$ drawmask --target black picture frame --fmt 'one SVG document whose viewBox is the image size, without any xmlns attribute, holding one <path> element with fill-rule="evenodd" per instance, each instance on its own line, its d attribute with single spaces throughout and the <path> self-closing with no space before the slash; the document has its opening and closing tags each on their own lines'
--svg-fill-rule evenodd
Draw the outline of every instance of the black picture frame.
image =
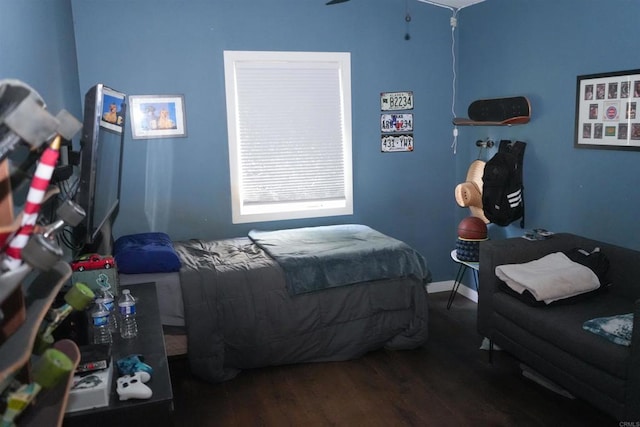
<svg viewBox="0 0 640 427">
<path fill-rule="evenodd" d="M 630 150 L 640 150 L 640 116 L 637 112 L 637 107 L 640 103 L 640 69 L 577 76 L 576 92 L 576 110 L 574 147 L 579 148 Z"/>
</svg>

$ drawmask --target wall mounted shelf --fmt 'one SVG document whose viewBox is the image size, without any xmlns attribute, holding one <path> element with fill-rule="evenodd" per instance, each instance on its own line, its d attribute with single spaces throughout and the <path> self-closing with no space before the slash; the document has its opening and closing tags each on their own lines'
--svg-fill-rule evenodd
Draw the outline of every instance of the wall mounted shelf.
<svg viewBox="0 0 640 427">
<path fill-rule="evenodd" d="M 455 126 L 508 126 L 524 124 L 530 122 L 531 112 L 530 100 L 523 96 L 516 96 L 516 97 L 485 99 L 477 100 L 471 103 L 468 109 L 468 114 L 469 118 L 460 118 L 456 117 L 452 121 Z"/>
<path fill-rule="evenodd" d="M 503 121 L 481 121 L 473 120 L 466 118 L 454 118 L 452 121 L 453 124 L 457 126 L 508 126 L 525 124 L 530 121 L 530 116 L 522 116 L 516 117 Z"/>
</svg>

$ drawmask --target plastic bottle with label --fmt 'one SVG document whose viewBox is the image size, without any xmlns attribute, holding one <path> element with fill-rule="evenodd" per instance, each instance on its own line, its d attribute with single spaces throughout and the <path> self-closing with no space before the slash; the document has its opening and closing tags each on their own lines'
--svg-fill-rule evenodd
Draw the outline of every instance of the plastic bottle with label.
<svg viewBox="0 0 640 427">
<path fill-rule="evenodd" d="M 109 289 L 104 288 L 102 291 L 102 295 L 103 302 L 109 312 L 109 328 L 112 334 L 119 332 L 117 316 L 118 318 L 114 296 Z"/>
<path fill-rule="evenodd" d="M 95 306 L 91 313 L 93 332 L 93 344 L 108 344 L 112 342 L 112 335 L 109 326 L 109 312 L 104 303 L 104 301 L 101 297 L 95 300 Z"/>
<path fill-rule="evenodd" d="M 136 317 L 136 301 L 135 299 L 128 289 L 123 289 L 120 297 L 118 301 L 119 312 L 120 314 L 120 336 L 124 339 L 129 339 L 137 337 L 138 331 Z"/>
</svg>

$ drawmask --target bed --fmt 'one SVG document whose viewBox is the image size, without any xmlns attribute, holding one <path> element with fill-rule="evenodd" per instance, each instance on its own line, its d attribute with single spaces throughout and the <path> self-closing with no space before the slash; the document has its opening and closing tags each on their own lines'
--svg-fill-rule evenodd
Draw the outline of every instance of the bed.
<svg viewBox="0 0 640 427">
<path fill-rule="evenodd" d="M 428 310 L 425 286 L 431 277 L 424 258 L 409 246 L 363 225 L 350 224 L 274 231 L 252 230 L 248 236 L 221 240 L 193 240 L 173 242 L 173 247 L 182 264 L 179 273 L 166 273 L 158 288 L 165 320 L 179 327 L 182 313 L 188 340 L 188 357 L 193 374 L 212 383 L 233 379 L 241 370 L 273 365 L 354 359 L 374 349 L 385 348 L 397 350 L 417 348 L 427 341 Z M 181 298 L 183 313 L 178 308 Z"/>
</svg>

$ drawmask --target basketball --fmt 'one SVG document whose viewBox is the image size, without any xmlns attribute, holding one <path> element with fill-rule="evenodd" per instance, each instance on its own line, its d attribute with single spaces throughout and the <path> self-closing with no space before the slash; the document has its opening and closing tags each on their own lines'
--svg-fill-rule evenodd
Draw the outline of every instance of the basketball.
<svg viewBox="0 0 640 427">
<path fill-rule="evenodd" d="M 474 216 L 470 216 L 465 218 L 459 223 L 458 228 L 458 237 L 462 239 L 475 240 L 483 240 L 487 238 L 487 227 L 483 220 Z"/>
</svg>

